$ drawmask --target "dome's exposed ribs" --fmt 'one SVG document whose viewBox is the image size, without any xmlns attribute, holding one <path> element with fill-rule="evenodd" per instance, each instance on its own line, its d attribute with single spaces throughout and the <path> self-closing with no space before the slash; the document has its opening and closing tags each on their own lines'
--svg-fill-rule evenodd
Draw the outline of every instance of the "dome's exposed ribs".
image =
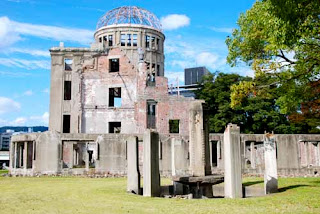
<svg viewBox="0 0 320 214">
<path fill-rule="evenodd" d="M 125 7 L 120 7 L 107 12 L 107 13 L 100 18 L 97 24 L 97 29 L 98 29 L 105 26 L 121 24 L 135 24 L 149 26 L 155 28 L 160 31 L 162 31 L 162 27 L 159 19 L 152 13 L 144 9 L 134 6 L 123 6 Z"/>
</svg>

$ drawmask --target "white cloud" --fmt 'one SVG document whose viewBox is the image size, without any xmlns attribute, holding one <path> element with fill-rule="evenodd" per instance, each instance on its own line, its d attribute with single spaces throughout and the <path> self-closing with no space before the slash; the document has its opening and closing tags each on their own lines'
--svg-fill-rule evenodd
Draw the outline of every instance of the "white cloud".
<svg viewBox="0 0 320 214">
<path fill-rule="evenodd" d="M 28 70 L 37 69 L 44 69 L 49 70 L 50 68 L 50 61 L 48 60 L 29 60 L 13 58 L 0 58 L 0 65 L 3 65 L 9 67 L 16 67 L 23 68 Z"/>
<path fill-rule="evenodd" d="M 6 53 L 21 53 L 28 54 L 33 56 L 50 57 L 50 53 L 49 50 L 38 50 L 34 49 L 20 48 L 7 48 L 9 49 L 4 49 L 3 52 Z"/>
<path fill-rule="evenodd" d="M 184 72 L 179 72 L 167 71 L 166 70 L 165 75 L 168 79 L 168 84 L 169 84 L 168 86 L 170 87 L 172 83 L 173 86 L 177 86 L 177 80 L 179 81 L 179 85 L 184 85 Z"/>
<path fill-rule="evenodd" d="M 220 27 L 222 28 L 214 27 L 210 27 L 210 29 L 216 32 L 227 33 L 231 34 L 233 29 L 234 28 L 230 28 Z"/>
<path fill-rule="evenodd" d="M 196 56 L 196 62 L 198 65 L 205 66 L 211 68 L 215 68 L 217 67 L 217 63 L 219 56 L 217 54 L 209 52 L 202 52 Z"/>
<path fill-rule="evenodd" d="M 49 94 L 50 92 L 49 88 L 46 88 L 41 92 Z"/>
<path fill-rule="evenodd" d="M 49 113 L 47 112 L 46 111 L 43 115 L 39 116 L 32 116 L 28 119 L 35 121 L 37 124 L 48 125 L 49 119 Z"/>
<path fill-rule="evenodd" d="M 8 113 L 10 112 L 19 111 L 21 107 L 20 103 L 17 102 L 9 98 L 5 97 L 0 97 L 0 114 Z"/>
<path fill-rule="evenodd" d="M 0 49 L 5 48 L 3 47 L 8 47 L 14 43 L 22 39 L 23 36 L 32 36 L 60 41 L 71 41 L 76 42 L 82 44 L 88 44 L 93 41 L 93 31 L 84 29 L 70 28 L 59 27 L 47 25 L 40 25 L 20 22 L 12 21 L 8 17 L 4 16 L 5 17 L 0 17 Z"/>
<path fill-rule="evenodd" d="M 17 118 L 13 121 L 9 122 L 9 125 L 19 126 L 23 125 L 27 122 L 27 118 L 23 117 L 19 117 Z"/>
<path fill-rule="evenodd" d="M 28 90 L 24 92 L 23 95 L 28 96 L 32 96 L 33 95 L 33 91 L 32 90 Z"/>
<path fill-rule="evenodd" d="M 190 19 L 188 16 L 179 14 L 171 14 L 161 18 L 161 23 L 164 30 L 172 30 L 187 26 L 190 24 Z"/>
<path fill-rule="evenodd" d="M 13 72 L 9 71 L 11 72 L 5 71 L 0 71 L 0 76 L 6 76 L 13 77 L 17 77 L 19 78 L 28 76 L 32 75 L 30 73 L 22 72 Z"/>
<path fill-rule="evenodd" d="M 0 17 L 0 49 L 7 47 L 20 40 L 21 40 L 21 37 L 15 32 L 14 28 L 11 24 L 10 20 L 6 17 Z"/>
</svg>

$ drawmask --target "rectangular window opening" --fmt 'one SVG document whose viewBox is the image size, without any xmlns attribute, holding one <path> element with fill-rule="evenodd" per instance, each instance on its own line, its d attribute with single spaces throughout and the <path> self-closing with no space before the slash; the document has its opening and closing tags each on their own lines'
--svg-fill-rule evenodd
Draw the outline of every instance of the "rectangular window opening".
<svg viewBox="0 0 320 214">
<path fill-rule="evenodd" d="M 119 59 L 117 58 L 115 59 L 109 59 L 109 71 L 112 72 L 119 72 Z"/>
<path fill-rule="evenodd" d="M 110 35 L 108 37 L 108 43 L 109 47 L 112 47 L 113 45 L 113 37 L 114 36 Z"/>
<path fill-rule="evenodd" d="M 65 58 L 64 61 L 65 70 L 68 71 L 72 71 L 72 67 L 73 61 L 74 60 L 70 59 Z"/>
<path fill-rule="evenodd" d="M 154 102 L 148 102 L 147 105 L 147 128 L 150 128 L 155 129 L 156 127 L 156 103 Z"/>
<path fill-rule="evenodd" d="M 152 49 L 155 49 L 156 45 L 155 47 L 155 37 L 151 37 L 151 41 Z"/>
<path fill-rule="evenodd" d="M 161 65 L 157 64 L 157 76 L 160 76 L 160 66 Z"/>
<path fill-rule="evenodd" d="M 127 46 L 131 46 L 131 34 L 127 34 Z"/>
<path fill-rule="evenodd" d="M 64 81 L 64 100 L 71 100 L 71 81 Z"/>
<path fill-rule="evenodd" d="M 132 37 L 133 35 L 133 46 L 137 46 L 137 34 L 133 34 Z"/>
<path fill-rule="evenodd" d="M 147 36 L 145 37 L 146 41 L 145 40 L 146 44 L 145 43 L 146 47 L 146 48 L 150 48 L 150 36 Z"/>
<path fill-rule="evenodd" d="M 121 107 L 121 101 L 122 103 L 121 96 L 121 88 L 109 88 L 109 107 Z"/>
<path fill-rule="evenodd" d="M 109 122 L 109 133 L 121 133 L 121 122 Z"/>
<path fill-rule="evenodd" d="M 121 34 L 121 39 L 120 37 L 121 41 L 121 46 L 125 46 L 126 42 L 126 34 Z"/>
<path fill-rule="evenodd" d="M 70 133 L 70 115 L 63 115 L 63 133 Z"/>
<path fill-rule="evenodd" d="M 217 152 L 218 154 L 217 149 L 217 143 L 219 142 L 215 141 L 211 141 L 211 147 L 212 145 L 211 150 L 212 148 L 211 152 L 212 156 L 211 155 L 211 160 L 212 166 L 216 167 L 218 162 L 218 159 Z"/>
<path fill-rule="evenodd" d="M 160 41 L 158 37 L 156 40 L 157 50 L 160 50 Z"/>
<path fill-rule="evenodd" d="M 177 120 L 169 120 L 169 133 L 179 133 L 179 122 L 181 121 Z"/>
</svg>

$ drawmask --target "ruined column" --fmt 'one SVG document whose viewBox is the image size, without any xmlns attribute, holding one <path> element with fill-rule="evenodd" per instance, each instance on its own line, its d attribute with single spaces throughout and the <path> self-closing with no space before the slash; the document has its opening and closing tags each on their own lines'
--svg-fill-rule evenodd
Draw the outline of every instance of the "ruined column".
<svg viewBox="0 0 320 214">
<path fill-rule="evenodd" d="M 222 160 L 221 155 L 221 141 L 217 141 L 217 167 L 220 168 L 221 168 L 221 158 Z"/>
<path fill-rule="evenodd" d="M 265 168 L 264 181 L 265 193 L 267 194 L 274 193 L 278 191 L 278 183 L 277 168 L 276 151 L 275 136 L 272 134 L 265 134 L 264 139 L 265 159 Z"/>
<path fill-rule="evenodd" d="M 255 147 L 255 142 L 250 142 L 251 156 L 250 155 L 251 163 L 251 168 L 254 169 L 256 168 L 256 156 L 255 152 L 256 154 Z"/>
<path fill-rule="evenodd" d="M 224 174 L 225 174 L 224 180 L 225 184 L 225 198 L 242 198 L 242 170 L 241 165 L 240 142 L 240 127 L 234 124 L 228 124 L 228 125 L 224 133 L 224 158 L 225 170 Z"/>
<path fill-rule="evenodd" d="M 158 133 L 151 131 L 147 129 L 144 134 L 143 143 L 143 154 L 144 152 L 143 159 L 143 196 L 155 197 L 160 196 L 160 184 L 159 161 L 159 137 Z"/>
<path fill-rule="evenodd" d="M 175 138 L 172 138 L 171 141 L 171 166 L 172 176 L 176 176 L 175 160 Z"/>
<path fill-rule="evenodd" d="M 28 142 L 24 142 L 23 157 L 23 167 L 26 171 L 27 167 L 27 156 L 28 146 Z"/>
<path fill-rule="evenodd" d="M 17 168 L 17 156 L 18 158 L 17 151 L 17 145 L 18 147 L 17 142 L 13 142 L 14 146 L 14 157 L 13 155 L 14 161 L 13 159 L 14 163 L 12 164 L 14 164 L 13 168 Z"/>
<path fill-rule="evenodd" d="M 138 194 L 140 194 L 140 181 L 139 162 L 138 137 L 134 136 L 130 136 L 127 140 L 127 192 Z"/>
<path fill-rule="evenodd" d="M 189 138 L 190 144 L 189 142 L 190 160 L 190 173 L 194 176 L 203 176 L 211 174 L 210 157 L 209 138 L 207 118 L 203 108 L 203 101 L 194 101 L 190 107 L 189 126 Z"/>
<path fill-rule="evenodd" d="M 90 166 L 89 159 L 88 144 L 87 142 L 86 144 L 86 150 L 85 155 L 86 153 L 85 158 L 85 170 L 88 174 Z"/>
</svg>

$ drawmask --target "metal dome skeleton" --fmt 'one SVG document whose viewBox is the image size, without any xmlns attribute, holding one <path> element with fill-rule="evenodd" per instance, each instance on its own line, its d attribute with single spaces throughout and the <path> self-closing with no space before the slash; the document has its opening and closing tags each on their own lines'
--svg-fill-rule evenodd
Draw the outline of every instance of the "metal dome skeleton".
<svg viewBox="0 0 320 214">
<path fill-rule="evenodd" d="M 134 6 L 125 6 L 117 8 L 116 8 L 107 12 L 107 13 L 100 18 L 97 24 L 96 29 L 106 26 L 122 24 L 141 25 L 152 27 L 160 31 L 162 31 L 162 27 L 160 21 L 154 14 L 147 10 Z"/>
</svg>

